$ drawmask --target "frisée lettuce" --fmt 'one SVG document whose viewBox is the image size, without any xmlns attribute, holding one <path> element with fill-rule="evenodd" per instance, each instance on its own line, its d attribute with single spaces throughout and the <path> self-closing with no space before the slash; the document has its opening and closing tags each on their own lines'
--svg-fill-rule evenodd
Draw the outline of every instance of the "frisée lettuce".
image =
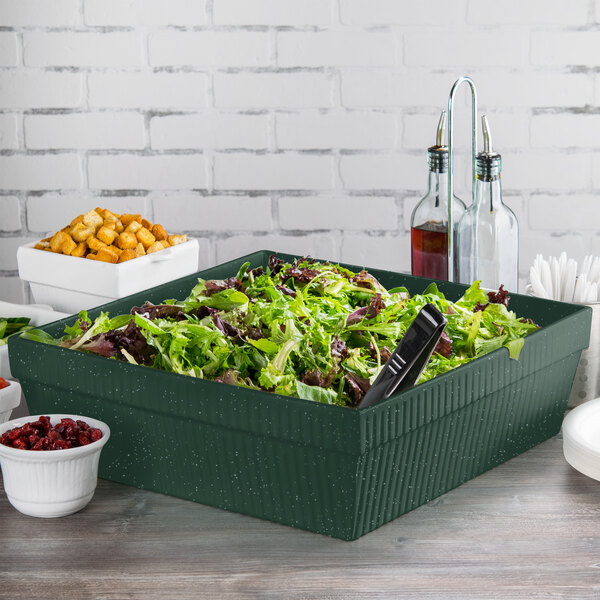
<svg viewBox="0 0 600 600">
<path fill-rule="evenodd" d="M 448 323 L 419 381 L 423 382 L 492 351 L 506 346 L 511 358 L 518 359 L 527 335 L 539 327 L 532 322 L 519 317 L 508 309 L 508 296 L 505 290 L 485 293 L 476 281 L 457 302 L 452 302 L 432 283 L 420 294 L 412 295 L 403 287 L 388 290 L 367 271 L 353 272 L 339 265 L 302 258 L 290 263 L 272 256 L 266 268 L 243 264 L 236 276 L 223 280 L 199 280 L 185 299 L 133 307 L 130 314 L 113 317 L 103 313 L 93 321 L 82 310 L 76 322 L 66 328 L 59 344 L 64 347 L 190 376 L 342 406 L 356 406 L 364 396 L 419 311 L 426 303 L 432 303 L 446 316 Z"/>
</svg>

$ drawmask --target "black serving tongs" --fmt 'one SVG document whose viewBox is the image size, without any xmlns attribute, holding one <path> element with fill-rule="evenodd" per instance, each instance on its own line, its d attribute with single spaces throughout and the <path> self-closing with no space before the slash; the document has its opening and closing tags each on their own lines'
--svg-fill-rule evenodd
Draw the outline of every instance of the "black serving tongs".
<svg viewBox="0 0 600 600">
<path fill-rule="evenodd" d="M 387 398 L 394 394 L 414 386 L 425 368 L 434 349 L 447 323 L 447 318 L 432 304 L 426 304 L 419 312 L 381 371 L 374 383 L 356 408 L 365 408 Z"/>
</svg>

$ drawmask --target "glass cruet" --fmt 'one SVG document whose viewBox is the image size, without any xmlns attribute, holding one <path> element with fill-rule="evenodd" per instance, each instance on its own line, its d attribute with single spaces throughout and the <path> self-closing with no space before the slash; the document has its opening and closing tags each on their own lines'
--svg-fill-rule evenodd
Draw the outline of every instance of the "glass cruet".
<svg viewBox="0 0 600 600">
<path fill-rule="evenodd" d="M 414 209 L 411 216 L 411 271 L 413 275 L 442 280 L 448 280 L 448 147 L 442 144 L 446 123 L 446 111 L 442 111 L 437 129 L 436 145 L 428 148 L 428 164 L 429 168 L 427 192 Z M 466 208 L 464 202 L 454 195 L 452 210 L 454 229 L 454 239 L 457 240 L 457 226 Z M 455 266 L 457 254 L 455 249 Z"/>
<path fill-rule="evenodd" d="M 518 224 L 515 213 L 502 202 L 501 173 L 501 155 L 493 150 L 491 133 L 486 115 L 482 119 L 484 150 L 477 154 L 474 200 L 462 217 L 458 225 L 458 274 L 460 283 L 470 284 L 479 279 L 483 288 L 496 290 L 502 285 L 509 291 L 518 292 Z"/>
</svg>

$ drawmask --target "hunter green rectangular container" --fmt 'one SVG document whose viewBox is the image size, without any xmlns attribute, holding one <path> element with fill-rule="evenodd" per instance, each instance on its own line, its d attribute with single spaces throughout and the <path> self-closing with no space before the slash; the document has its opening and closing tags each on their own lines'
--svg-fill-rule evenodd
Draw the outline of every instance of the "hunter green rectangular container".
<svg viewBox="0 0 600 600">
<path fill-rule="evenodd" d="M 590 308 L 513 294 L 509 307 L 521 316 L 531 318 L 543 328 L 527 337 L 519 361 L 511 360 L 505 347 L 364 410 L 316 403 L 155 370 L 14 337 L 9 342 L 11 372 L 20 379 L 31 414 L 72 413 L 98 418 L 109 424 L 112 435 L 100 458 L 100 477 L 351 541 L 555 435 L 560 429 L 581 352 L 588 345 L 591 322 Z M 92 319 L 102 311 L 115 315 L 129 312 L 132 306 L 187 296 L 198 277 L 219 279 L 233 276 L 244 262 L 266 266 L 271 251 L 261 251 L 155 288 L 119 300 L 90 311 Z M 429 282 L 424 279 L 391 272 L 369 269 L 388 288 L 404 284 L 412 294 L 422 292 Z M 439 288 L 453 301 L 462 296 L 466 286 L 439 281 Z M 58 337 L 74 316 L 41 328 Z"/>
</svg>

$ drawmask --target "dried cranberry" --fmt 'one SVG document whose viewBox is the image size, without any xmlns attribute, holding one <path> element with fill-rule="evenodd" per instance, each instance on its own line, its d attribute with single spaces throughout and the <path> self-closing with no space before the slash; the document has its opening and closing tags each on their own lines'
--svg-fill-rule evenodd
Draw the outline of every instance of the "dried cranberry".
<svg viewBox="0 0 600 600">
<path fill-rule="evenodd" d="M 96 428 L 90 428 L 90 436 L 92 441 L 98 441 L 102 436 L 102 432 L 100 429 Z"/>
<path fill-rule="evenodd" d="M 77 439 L 78 443 L 83 446 L 88 444 L 92 442 L 91 441 L 88 431 L 81 431 L 77 437 Z"/>
<path fill-rule="evenodd" d="M 22 439 L 20 437 L 13 442 L 13 447 L 21 449 L 28 449 L 27 443 Z"/>
<path fill-rule="evenodd" d="M 27 423 L 20 427 L 13 428 L 0 436 L 0 443 L 7 446 L 20 449 L 43 450 L 58 450 L 87 445 L 102 438 L 102 433 L 100 429 L 90 427 L 87 423 L 81 420 L 75 421 L 69 418 L 63 418 L 60 423 L 53 427 L 48 416 L 41 416 L 38 421 Z"/>
</svg>

